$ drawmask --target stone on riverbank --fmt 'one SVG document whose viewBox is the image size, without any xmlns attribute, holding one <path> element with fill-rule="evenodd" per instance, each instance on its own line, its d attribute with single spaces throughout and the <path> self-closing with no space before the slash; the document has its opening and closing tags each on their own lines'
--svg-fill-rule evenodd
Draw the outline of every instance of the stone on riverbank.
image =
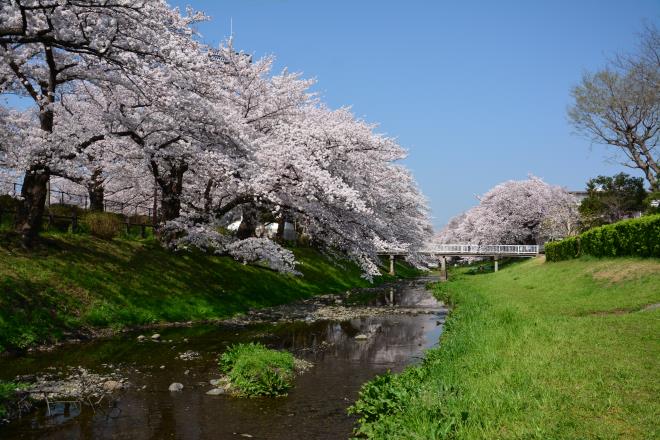
<svg viewBox="0 0 660 440">
<path fill-rule="evenodd" d="M 99 374 L 91 372 L 82 367 L 71 367 L 66 370 L 58 371 L 35 376 L 35 380 L 24 390 L 33 399 L 37 401 L 48 400 L 75 400 L 84 401 L 90 398 L 97 400 L 101 397 L 114 391 L 124 388 L 128 385 L 123 378 L 116 372 L 105 374 Z"/>
<path fill-rule="evenodd" d="M 313 363 L 303 359 L 298 358 L 294 358 L 294 369 L 295 373 L 299 375 L 302 374 L 312 368 L 314 364 Z"/>
<path fill-rule="evenodd" d="M 183 384 L 174 382 L 170 385 L 168 389 L 172 392 L 176 392 L 180 391 L 184 388 Z"/>
<path fill-rule="evenodd" d="M 119 390 L 123 388 L 123 384 L 121 382 L 113 380 L 109 380 L 105 382 L 102 384 L 103 390 L 111 392 Z"/>
<path fill-rule="evenodd" d="M 225 389 L 221 388 L 215 388 L 206 392 L 207 395 L 221 395 L 226 393 Z"/>
<path fill-rule="evenodd" d="M 188 361 L 200 358 L 201 357 L 199 353 L 195 351 L 189 350 L 187 351 L 179 354 L 178 358 L 185 361 Z"/>
</svg>

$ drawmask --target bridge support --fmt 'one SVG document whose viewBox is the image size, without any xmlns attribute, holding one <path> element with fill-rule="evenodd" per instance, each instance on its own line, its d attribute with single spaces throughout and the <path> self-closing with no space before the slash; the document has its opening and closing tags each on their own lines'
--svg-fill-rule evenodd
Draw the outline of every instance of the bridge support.
<svg viewBox="0 0 660 440">
<path fill-rule="evenodd" d="M 498 270 L 498 256 L 493 256 L 494 264 L 494 272 L 497 272 Z"/>
<path fill-rule="evenodd" d="M 440 275 L 441 280 L 445 280 L 446 281 L 448 279 L 446 262 L 446 258 L 447 257 L 444 256 L 440 257 L 440 264 L 441 268 Z"/>
<path fill-rule="evenodd" d="M 395 260 L 395 256 L 392 254 L 390 254 L 389 257 L 389 275 L 395 275 L 395 266 L 394 264 Z"/>
</svg>

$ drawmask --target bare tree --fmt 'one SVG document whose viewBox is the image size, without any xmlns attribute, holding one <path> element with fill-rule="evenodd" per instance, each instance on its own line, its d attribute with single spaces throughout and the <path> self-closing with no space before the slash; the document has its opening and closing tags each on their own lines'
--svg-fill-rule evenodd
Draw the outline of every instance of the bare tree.
<svg viewBox="0 0 660 440">
<path fill-rule="evenodd" d="M 613 146 L 624 154 L 625 158 L 623 165 L 641 170 L 653 190 L 659 190 L 658 146 L 660 130 L 660 34 L 654 26 L 648 26 L 642 35 L 640 49 L 635 55 L 619 55 L 602 71 L 585 74 L 581 83 L 572 90 L 574 102 L 568 113 L 570 120 L 578 132 L 588 137 L 595 143 Z"/>
</svg>

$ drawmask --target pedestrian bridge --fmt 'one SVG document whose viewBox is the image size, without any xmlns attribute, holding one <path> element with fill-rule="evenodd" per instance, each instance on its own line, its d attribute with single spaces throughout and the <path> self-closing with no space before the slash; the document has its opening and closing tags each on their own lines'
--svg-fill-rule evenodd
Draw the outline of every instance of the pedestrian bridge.
<svg viewBox="0 0 660 440">
<path fill-rule="evenodd" d="M 539 255 L 540 247 L 537 245 L 485 245 L 442 244 L 438 245 L 430 246 L 421 251 L 421 253 L 442 256 L 500 256 L 523 257 L 533 257 Z"/>
<path fill-rule="evenodd" d="M 537 245 L 487 245 L 465 244 L 438 244 L 426 246 L 416 252 L 420 254 L 439 256 L 500 256 L 523 257 L 533 257 L 538 255 L 542 249 Z M 378 253 L 382 255 L 407 255 L 412 252 L 406 249 L 399 249 L 394 248 L 390 249 L 381 249 Z"/>
<path fill-rule="evenodd" d="M 446 278 L 446 257 L 491 257 L 494 261 L 494 270 L 498 271 L 498 259 L 504 257 L 537 257 L 542 249 L 539 245 L 505 245 L 499 244 L 487 245 L 465 244 L 435 244 L 424 247 L 416 252 L 420 254 L 440 257 L 441 275 Z M 408 255 L 411 251 L 404 249 L 383 249 L 378 253 L 382 255 L 389 255 L 390 261 L 390 274 L 394 276 L 394 261 L 396 256 Z"/>
</svg>

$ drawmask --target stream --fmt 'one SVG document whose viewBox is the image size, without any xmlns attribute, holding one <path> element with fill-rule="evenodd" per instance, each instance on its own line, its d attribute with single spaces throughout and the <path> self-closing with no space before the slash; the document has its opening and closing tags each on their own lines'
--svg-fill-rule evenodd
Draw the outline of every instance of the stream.
<svg viewBox="0 0 660 440">
<path fill-rule="evenodd" d="M 424 350 L 437 345 L 447 310 L 431 296 L 425 285 L 438 280 L 431 277 L 398 282 L 390 286 L 353 292 L 348 296 L 328 296 L 329 305 L 342 304 L 341 308 L 369 309 L 380 313 L 362 317 L 339 313 L 337 319 L 281 319 L 276 322 L 232 323 L 161 329 L 159 341 L 152 341 L 150 331 L 143 342 L 137 342 L 138 333 L 62 347 L 50 352 L 32 354 L 18 358 L 0 360 L 0 379 L 9 380 L 17 376 L 62 371 L 74 366 L 99 374 L 119 373 L 129 385 L 105 397 L 93 406 L 70 402 L 49 402 L 50 414 L 45 404 L 29 414 L 0 428 L 0 439 L 243 439 L 347 439 L 351 434 L 356 418 L 345 411 L 355 400 L 362 384 L 389 370 L 397 372 L 420 360 Z M 286 397 L 242 399 L 225 395 L 206 395 L 213 388 L 208 382 L 219 377 L 217 358 L 231 343 L 258 341 L 272 348 L 290 351 L 297 357 L 314 363 L 312 368 L 296 378 L 294 387 Z M 310 308 L 324 306 L 323 301 L 308 303 L 299 309 L 309 313 Z M 175 381 L 184 385 L 180 392 L 170 392 L 168 388 Z M 356 335 L 367 335 L 365 340 L 355 339 Z"/>
</svg>

